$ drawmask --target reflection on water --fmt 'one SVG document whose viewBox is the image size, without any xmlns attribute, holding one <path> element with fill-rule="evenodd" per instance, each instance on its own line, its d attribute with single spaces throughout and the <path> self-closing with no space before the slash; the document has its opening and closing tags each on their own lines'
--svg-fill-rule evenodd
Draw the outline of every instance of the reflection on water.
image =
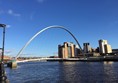
<svg viewBox="0 0 118 83">
<path fill-rule="evenodd" d="M 10 83 L 117 83 L 118 81 L 118 62 L 30 62 L 26 63 L 20 63 L 18 68 L 14 70 L 7 68 L 6 69 L 7 75 L 10 80 Z"/>
<path fill-rule="evenodd" d="M 76 70 L 77 72 L 76 66 L 76 62 L 65 62 L 63 63 L 59 63 L 61 64 L 60 69 L 62 71 L 59 72 L 60 76 L 59 74 L 60 78 L 60 80 L 59 78 L 60 83 L 70 83 L 68 82 L 72 83 L 75 83 L 76 81 L 76 77 L 77 79 L 76 74 L 77 76 Z M 78 81 L 79 81 L 79 80 L 78 79 Z"/>
<path fill-rule="evenodd" d="M 104 79 L 105 83 L 112 83 L 113 81 L 113 83 L 117 81 L 116 79 L 117 79 L 118 74 L 115 67 L 117 66 L 113 64 L 115 64 L 115 62 L 111 62 L 113 61 L 109 62 L 105 62 L 104 65 L 104 72 L 105 78 Z"/>
<path fill-rule="evenodd" d="M 105 66 L 106 65 L 109 64 L 113 64 L 115 62 L 111 61 L 104 61 Z"/>
</svg>

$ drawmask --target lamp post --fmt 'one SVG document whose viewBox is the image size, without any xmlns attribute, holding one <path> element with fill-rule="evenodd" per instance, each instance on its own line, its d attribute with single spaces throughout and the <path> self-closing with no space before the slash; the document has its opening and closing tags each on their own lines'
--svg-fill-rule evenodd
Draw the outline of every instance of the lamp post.
<svg viewBox="0 0 118 83">
<path fill-rule="evenodd" d="M 4 28 L 3 29 L 3 36 L 2 49 L 1 61 L 0 66 L 0 83 L 3 82 L 1 83 L 6 83 L 7 78 L 5 74 L 4 63 L 4 49 L 5 37 L 5 29 L 6 25 L 4 24 L 0 24 L 0 27 Z"/>
<path fill-rule="evenodd" d="M 3 29 L 3 37 L 2 48 L 2 52 L 1 61 L 3 64 L 4 56 L 4 49 L 5 37 L 5 29 L 6 25 L 4 24 L 0 24 L 0 27 L 4 28 Z"/>
</svg>

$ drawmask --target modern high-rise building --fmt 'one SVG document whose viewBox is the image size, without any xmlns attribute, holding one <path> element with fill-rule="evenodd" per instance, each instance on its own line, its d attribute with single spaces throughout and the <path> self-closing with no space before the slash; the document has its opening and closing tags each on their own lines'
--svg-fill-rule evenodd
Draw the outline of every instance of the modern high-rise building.
<svg viewBox="0 0 118 83">
<path fill-rule="evenodd" d="M 75 45 L 75 57 L 76 57 L 80 56 L 78 55 L 81 54 L 81 50 L 79 49 L 78 45 Z"/>
<path fill-rule="evenodd" d="M 76 45 L 75 45 L 71 42 L 64 42 L 64 45 L 58 45 L 58 52 L 59 58 L 65 58 L 76 57 L 74 56 L 78 55 L 76 49 Z"/>
<path fill-rule="evenodd" d="M 106 53 L 112 53 L 112 50 L 111 45 L 106 44 L 105 46 L 104 44 L 105 52 Z"/>
<path fill-rule="evenodd" d="M 83 47 L 84 53 L 91 53 L 92 51 L 92 49 L 89 43 L 83 43 Z"/>
<path fill-rule="evenodd" d="M 104 45 L 107 44 L 107 40 L 99 40 L 99 52 L 101 53 L 105 53 L 105 50 Z"/>
<path fill-rule="evenodd" d="M 108 44 L 107 40 L 99 40 L 99 52 L 104 54 L 107 53 L 112 53 L 112 49 L 110 45 Z"/>
</svg>

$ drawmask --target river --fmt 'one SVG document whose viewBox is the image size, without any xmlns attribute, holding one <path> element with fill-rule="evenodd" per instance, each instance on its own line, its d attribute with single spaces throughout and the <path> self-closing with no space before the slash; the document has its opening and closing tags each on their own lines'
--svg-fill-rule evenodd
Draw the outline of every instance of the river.
<svg viewBox="0 0 118 83">
<path fill-rule="evenodd" d="M 7 76 L 10 82 L 11 83 L 118 83 L 118 62 L 26 62 L 24 63 L 20 63 L 18 64 L 18 68 L 16 69 L 5 68 Z"/>
</svg>

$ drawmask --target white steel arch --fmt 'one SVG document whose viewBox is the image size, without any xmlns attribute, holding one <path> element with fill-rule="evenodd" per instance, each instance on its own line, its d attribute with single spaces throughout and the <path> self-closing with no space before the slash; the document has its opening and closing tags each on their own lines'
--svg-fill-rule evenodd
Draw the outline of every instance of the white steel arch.
<svg viewBox="0 0 118 83">
<path fill-rule="evenodd" d="M 38 32 L 32 37 L 31 38 L 22 48 L 18 53 L 16 57 L 14 58 L 17 59 L 23 51 L 31 42 L 31 41 L 41 33 L 48 29 L 53 28 L 58 28 L 62 29 L 66 31 L 73 37 L 80 49 L 83 55 L 84 55 L 84 53 L 78 41 L 72 33 L 67 29 L 62 26 L 54 25 L 53 26 L 49 26 L 43 29 Z"/>
</svg>

